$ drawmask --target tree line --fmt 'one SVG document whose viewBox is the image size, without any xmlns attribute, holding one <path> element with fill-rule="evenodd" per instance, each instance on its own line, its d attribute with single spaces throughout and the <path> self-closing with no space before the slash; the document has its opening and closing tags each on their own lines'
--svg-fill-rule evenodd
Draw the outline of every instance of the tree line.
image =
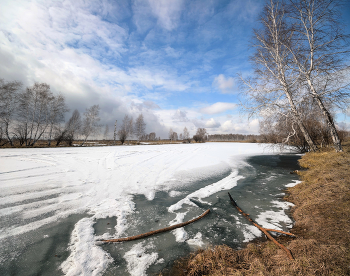
<svg viewBox="0 0 350 276">
<path fill-rule="evenodd" d="M 242 134 L 211 134 L 213 135 L 208 135 L 208 141 L 244 141 L 255 142 L 260 141 L 261 137 L 260 135 L 256 135 L 250 134 L 246 135 Z"/>
<path fill-rule="evenodd" d="M 156 140 L 156 133 L 153 132 L 149 134 L 145 134 L 146 124 L 144 121 L 144 117 L 141 113 L 134 122 L 132 117 L 125 115 L 121 124 L 119 131 L 117 132 L 115 127 L 114 140 L 116 140 L 116 136 L 118 136 L 121 143 L 124 144 L 127 139 L 130 138 L 135 135 L 137 138 L 137 142 L 139 142 L 142 140 Z"/>
<path fill-rule="evenodd" d="M 22 89 L 23 84 L 18 81 L 6 81 L 0 78 L 0 146 L 8 145 L 13 146 L 18 145 L 32 147 L 41 140 L 47 141 L 47 146 L 55 145 L 59 146 L 62 142 L 72 146 L 74 140 L 82 139 L 81 147 L 85 144 L 88 138 L 94 135 L 98 135 L 101 130 L 100 119 L 99 115 L 100 109 L 99 105 L 94 105 L 86 109 L 82 116 L 78 110 L 74 110 L 69 120 L 65 123 L 65 115 L 69 110 L 66 105 L 64 96 L 61 94 L 55 95 L 51 90 L 49 84 L 36 82 L 33 86 Z M 146 136 L 145 129 L 146 125 L 142 114 L 140 114 L 134 123 L 132 117 L 125 115 L 122 123 L 118 130 L 115 129 L 114 140 L 118 137 L 122 144 L 132 135 L 136 135 L 139 140 Z M 148 139 L 155 139 L 155 133 L 150 133 Z M 107 139 L 109 130 L 107 125 L 104 134 Z"/>
<path fill-rule="evenodd" d="M 242 105 L 252 115 L 259 114 L 262 118 L 260 128 L 262 134 L 268 142 L 274 142 L 297 146 L 303 151 L 315 151 L 321 146 L 332 143 L 336 151 L 342 151 L 341 136 L 335 125 L 333 113 L 335 109 L 347 109 L 349 102 L 349 83 L 348 78 L 350 74 L 349 59 L 349 36 L 344 34 L 340 20 L 341 0 L 269 0 L 266 4 L 260 18 L 261 28 L 255 30 L 252 45 L 255 53 L 251 56 L 251 61 L 254 68 L 254 76 L 247 78 L 240 77 L 245 99 Z"/>
<path fill-rule="evenodd" d="M 18 81 L 6 81 L 0 78 L 0 146 L 11 145 L 32 147 L 40 141 L 47 141 L 47 146 L 58 146 L 64 143 L 72 147 L 74 141 L 81 140 L 80 146 L 84 145 L 89 137 L 100 134 L 101 130 L 100 119 L 99 115 L 100 109 L 99 105 L 94 105 L 86 109 L 82 116 L 77 109 L 73 110 L 71 117 L 65 123 L 65 115 L 69 110 L 66 105 L 64 96 L 61 94 L 55 95 L 51 90 L 49 84 L 36 82 L 33 86 L 22 89 L 23 84 Z M 156 137 L 156 132 L 146 133 L 146 125 L 144 117 L 141 113 L 134 121 L 130 115 L 125 115 L 117 130 L 117 122 L 116 120 L 113 138 L 114 142 L 118 139 L 123 145 L 126 140 L 136 136 L 138 142 L 142 140 L 161 140 Z M 202 128 L 198 128 L 196 134 L 191 138 L 188 130 L 185 126 L 183 132 L 179 135 L 170 128 L 169 139 L 173 141 L 180 140 L 190 143 L 192 139 L 196 142 L 203 142 L 208 139 L 206 129 Z M 103 137 L 108 140 L 110 126 L 106 125 Z"/>
<path fill-rule="evenodd" d="M 188 130 L 186 126 L 183 131 L 184 132 L 179 134 L 179 135 L 170 128 L 169 132 L 169 136 L 168 136 L 171 141 L 175 141 L 180 140 L 184 142 L 185 143 L 191 143 L 192 139 L 196 142 L 198 142 L 202 143 L 208 140 L 207 132 L 205 128 L 197 128 L 196 134 L 191 138 Z"/>
</svg>

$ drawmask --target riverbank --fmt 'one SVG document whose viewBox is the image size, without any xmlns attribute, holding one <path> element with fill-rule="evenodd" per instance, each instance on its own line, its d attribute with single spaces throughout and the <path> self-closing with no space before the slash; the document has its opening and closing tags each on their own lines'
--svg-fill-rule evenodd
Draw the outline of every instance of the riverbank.
<svg viewBox="0 0 350 276">
<path fill-rule="evenodd" d="M 288 189 L 288 195 L 285 199 L 295 204 L 291 211 L 296 222 L 291 232 L 298 237 L 294 238 L 280 236 L 275 239 L 290 249 L 295 259 L 290 261 L 284 252 L 270 241 L 264 241 L 260 239 L 248 244 L 246 248 L 238 251 L 224 245 L 205 250 L 201 250 L 177 262 L 170 273 L 172 275 L 350 275 L 350 183 L 350 140 L 344 146 L 344 153 L 337 153 L 330 149 L 315 153 L 308 153 L 301 158 L 300 165 L 307 170 L 298 172 L 303 183 Z"/>
</svg>

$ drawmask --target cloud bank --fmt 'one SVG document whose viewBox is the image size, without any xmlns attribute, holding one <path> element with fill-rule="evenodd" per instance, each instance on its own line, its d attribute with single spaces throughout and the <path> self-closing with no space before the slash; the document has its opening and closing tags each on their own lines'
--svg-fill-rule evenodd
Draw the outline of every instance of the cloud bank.
<svg viewBox="0 0 350 276">
<path fill-rule="evenodd" d="M 108 124 L 112 130 L 115 120 L 121 122 L 125 114 L 135 117 L 142 113 L 147 125 L 146 132 L 156 132 L 157 136 L 166 137 L 170 126 L 180 134 L 185 126 L 189 129 L 192 135 L 198 127 L 206 127 L 209 133 L 231 133 L 239 130 L 243 133 L 257 133 L 257 128 L 237 120 L 227 124 L 227 115 L 238 118 L 236 106 L 238 101 L 233 77 L 237 71 L 251 69 L 239 66 L 246 63 L 248 55 L 247 49 L 248 35 L 251 31 L 261 7 L 261 2 L 257 0 L 244 2 L 236 0 L 215 1 L 207 0 L 184 1 L 180 0 L 122 0 L 118 1 L 28 0 L 15 1 L 3 0 L 0 11 L 0 77 L 8 81 L 15 80 L 23 81 L 24 86 L 31 86 L 35 82 L 47 82 L 51 87 L 51 91 L 64 94 L 70 111 L 67 119 L 76 108 L 82 113 L 93 104 L 99 104 L 101 109 L 101 125 Z"/>
</svg>

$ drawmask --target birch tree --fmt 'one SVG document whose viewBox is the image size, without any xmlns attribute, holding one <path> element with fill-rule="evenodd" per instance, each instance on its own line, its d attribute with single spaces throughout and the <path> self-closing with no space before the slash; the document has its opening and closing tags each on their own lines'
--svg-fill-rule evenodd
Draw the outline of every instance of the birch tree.
<svg viewBox="0 0 350 276">
<path fill-rule="evenodd" d="M 10 82 L 6 82 L 0 78 L 0 126 L 3 134 L 7 139 L 11 146 L 13 146 L 12 136 L 10 133 L 10 129 L 11 125 L 14 121 L 17 109 L 17 105 L 19 89 L 21 88 L 22 84 L 21 82 L 15 81 Z"/>
<path fill-rule="evenodd" d="M 82 121 L 81 116 L 78 110 L 76 108 L 72 114 L 72 115 L 66 124 L 64 129 L 62 130 L 64 131 L 58 131 L 58 132 L 55 139 L 56 141 L 56 146 L 57 146 L 63 141 L 67 141 L 71 147 L 73 142 L 81 132 L 82 125 Z"/>
<path fill-rule="evenodd" d="M 173 141 L 174 137 L 174 132 L 172 128 L 170 128 L 169 131 L 168 136 L 171 141 Z"/>
<path fill-rule="evenodd" d="M 82 128 L 83 142 L 81 145 L 82 147 L 87 140 L 87 138 L 91 135 L 97 135 L 100 130 L 100 125 L 97 123 L 100 121 L 99 114 L 99 109 L 100 111 L 99 105 L 94 105 L 85 110 L 84 117 L 82 124 Z"/>
<path fill-rule="evenodd" d="M 114 126 L 114 134 L 113 132 L 114 146 L 116 144 L 117 130 L 117 121 L 116 119 Z"/>
<path fill-rule="evenodd" d="M 190 143 L 191 139 L 190 141 L 190 135 L 188 130 L 186 126 L 183 131 L 183 140 L 184 140 Z"/>
<path fill-rule="evenodd" d="M 50 124 L 50 105 L 54 99 L 53 95 L 48 84 L 44 83 L 36 83 L 31 87 L 27 87 L 24 92 L 19 94 L 18 101 L 17 124 L 15 128 L 15 134 L 19 140 L 21 145 L 25 143 L 26 146 L 33 146 L 40 139 L 41 139 Z"/>
<path fill-rule="evenodd" d="M 285 9 L 281 2 L 271 0 L 265 6 L 260 20 L 262 28 L 254 31 L 254 43 L 253 45 L 255 52 L 251 58 L 254 66 L 255 78 L 247 79 L 241 79 L 246 89 L 246 94 L 248 101 L 248 105 L 243 105 L 253 114 L 269 113 L 290 114 L 293 121 L 299 128 L 308 144 L 311 151 L 317 150 L 316 146 L 303 123 L 301 115 L 298 109 L 298 103 L 302 101 L 303 96 L 298 91 L 298 75 L 290 65 L 291 55 L 289 50 L 294 42 L 292 39 L 293 29 L 288 27 L 286 22 Z"/>
<path fill-rule="evenodd" d="M 103 134 L 103 139 L 108 140 L 109 132 L 109 128 L 108 124 L 106 124 L 104 133 Z"/>
<path fill-rule="evenodd" d="M 196 142 L 205 142 L 205 140 L 207 132 L 205 128 L 198 128 L 196 133 L 197 134 L 193 136 L 193 138 L 195 141 Z"/>
<path fill-rule="evenodd" d="M 260 122 L 260 129 L 261 139 L 266 143 L 271 143 L 280 146 L 281 150 L 286 145 L 292 146 L 299 152 L 308 152 L 308 145 L 300 130 L 292 119 L 292 116 L 286 116 L 286 114 L 279 114 L 271 114 L 271 116 L 265 116 Z M 303 123 L 307 129 L 312 139 L 318 142 L 319 147 L 327 146 L 331 144 L 332 139 L 326 123 L 316 103 L 310 99 L 306 98 L 299 108 L 301 111 Z"/>
<path fill-rule="evenodd" d="M 350 47 L 349 36 L 345 36 L 339 21 L 340 15 L 340 10 L 342 1 L 334 0 L 290 0 L 290 5 L 288 6 L 289 14 L 294 31 L 294 38 L 296 42 L 289 49 L 293 57 L 292 61 L 300 74 L 299 79 L 305 87 L 305 90 L 309 95 L 317 104 L 327 122 L 336 151 L 342 151 L 341 144 L 333 118 L 327 106 L 327 102 L 338 106 L 349 103 L 349 81 L 348 77 L 350 73 L 349 66 Z"/>
<path fill-rule="evenodd" d="M 151 132 L 148 137 L 148 140 L 152 141 L 156 140 L 156 133 L 155 132 Z"/>
<path fill-rule="evenodd" d="M 140 114 L 137 118 L 135 122 L 135 128 L 134 132 L 138 139 L 138 141 L 140 141 L 142 136 L 145 134 L 146 125 L 144 121 L 144 118 L 142 114 Z"/>
<path fill-rule="evenodd" d="M 123 146 L 124 143 L 127 139 L 128 138 L 133 135 L 134 130 L 133 123 L 133 118 L 128 116 L 129 115 L 125 115 L 123 119 L 122 123 L 118 132 L 118 136 Z"/>
<path fill-rule="evenodd" d="M 53 96 L 51 103 L 50 101 L 49 106 L 49 121 L 48 142 L 48 147 L 49 145 L 50 147 L 52 138 L 55 132 L 55 128 L 57 129 L 59 124 L 63 122 L 64 122 L 64 115 L 68 110 L 65 103 L 65 99 L 63 95 Z"/>
</svg>

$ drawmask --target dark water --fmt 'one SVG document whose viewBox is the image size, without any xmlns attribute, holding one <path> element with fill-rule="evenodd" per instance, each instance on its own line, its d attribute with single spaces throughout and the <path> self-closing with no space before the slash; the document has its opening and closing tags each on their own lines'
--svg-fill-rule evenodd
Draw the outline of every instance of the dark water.
<svg viewBox="0 0 350 276">
<path fill-rule="evenodd" d="M 290 172 L 299 169 L 298 160 L 301 156 L 291 155 L 266 155 L 250 157 L 247 161 L 247 165 L 239 168 L 239 175 L 246 177 L 238 181 L 237 186 L 229 191 L 240 207 L 254 219 L 258 218 L 261 213 L 267 210 L 287 214 L 289 210 L 283 210 L 272 201 L 282 201 L 286 185 L 298 179 L 296 175 L 290 174 Z M 176 212 L 187 212 L 184 221 L 189 220 L 203 213 L 206 209 L 210 208 L 211 212 L 204 218 L 194 223 L 183 227 L 191 240 L 200 231 L 204 247 L 215 245 L 226 244 L 237 249 L 243 247 L 246 239 L 244 233 L 255 236 L 250 232 L 251 227 L 230 203 L 226 189 L 205 198 L 201 201 L 195 198 L 191 199 L 198 207 L 190 206 L 185 204 L 182 209 Z M 155 275 L 165 268 L 170 268 L 175 260 L 196 250 L 200 247 L 190 245 L 185 242 L 176 242 L 174 234 L 169 231 L 146 239 L 116 244 L 101 245 L 103 249 L 112 255 L 115 263 L 106 271 L 105 275 L 128 275 L 126 261 L 122 256 L 134 246 L 142 242 L 144 247 L 150 246 L 144 254 L 158 253 L 158 259 L 164 258 L 164 262 L 159 264 L 152 264 L 147 270 L 147 275 Z M 132 222 L 124 236 L 131 236 L 169 226 L 168 222 L 175 218 L 175 214 L 168 213 L 168 207 L 182 199 L 187 195 L 203 187 L 216 182 L 227 176 L 229 172 L 202 181 L 193 183 L 189 186 L 176 189 L 184 194 L 171 198 L 167 192 L 158 192 L 151 202 L 142 195 L 133 196 L 137 211 L 128 218 Z M 112 229 L 116 222 L 113 218 L 99 220 L 95 225 L 96 235 L 103 235 L 107 223 Z M 291 221 L 287 223 L 283 221 L 273 221 L 272 224 L 287 231 L 291 226 Z M 254 237 L 259 237 L 259 230 L 258 234 Z"/>
<path fill-rule="evenodd" d="M 58 268 L 69 255 L 68 246 L 71 234 L 76 222 L 87 215 L 81 214 L 72 216 L 29 233 L 11 238 L 1 245 L 0 253 L 7 256 L 0 256 L 4 261 L 0 263 L 0 275 L 63 275 Z M 246 164 L 239 168 L 238 174 L 245 177 L 238 181 L 236 186 L 229 191 L 239 206 L 255 220 L 266 211 L 288 214 L 288 210 L 282 210 L 280 206 L 276 205 L 275 201 L 282 201 L 285 185 L 297 180 L 297 176 L 289 173 L 299 168 L 297 161 L 301 157 L 294 155 L 264 155 L 251 157 L 246 160 Z M 175 213 L 187 212 L 183 221 L 187 221 L 202 214 L 205 210 L 210 208 L 211 212 L 204 218 L 194 223 L 183 227 L 187 234 L 187 239 L 193 239 L 200 232 L 203 247 L 226 244 L 234 248 L 242 248 L 247 237 L 258 237 L 259 233 L 255 231 L 230 203 L 227 190 L 223 190 L 201 200 L 195 197 L 191 199 L 196 206 L 185 205 Z M 140 262 L 146 256 L 157 253 L 157 260 L 164 259 L 160 262 L 151 264 L 147 270 L 147 275 L 157 275 L 160 270 L 171 267 L 175 260 L 197 250 L 198 246 L 184 242 L 176 242 L 174 232 L 167 232 L 144 239 L 122 243 L 101 245 L 101 247 L 113 257 L 114 261 L 103 275 L 130 275 L 128 271 L 128 263 L 124 255 L 134 247 L 141 244 L 144 249 L 136 259 L 140 257 Z M 172 198 L 168 192 L 162 191 L 157 192 L 154 200 L 147 200 L 144 195 L 136 195 L 132 198 L 135 203 L 135 212 L 127 217 L 129 226 L 124 236 L 132 236 L 169 226 L 169 222 L 175 218 L 177 214 L 168 212 L 169 207 L 193 192 L 219 181 L 229 175 L 232 171 L 227 171 L 206 179 L 173 189 L 180 193 Z M 94 226 L 96 237 L 108 233 L 114 236 L 117 219 L 114 217 L 97 220 Z M 274 226 L 287 230 L 291 227 L 291 222 L 282 221 L 270 221 Z"/>
<path fill-rule="evenodd" d="M 7 261 L 0 263 L 0 275 L 3 276 L 7 275 L 20 276 L 41 275 L 45 275 L 49 276 L 54 275 L 63 275 L 58 269 L 59 265 L 70 255 L 67 249 L 70 239 L 70 235 L 74 229 L 74 225 L 81 219 L 87 216 L 86 214 L 78 214 L 76 215 L 72 215 L 66 218 L 56 222 L 42 227 L 34 231 L 11 237 L 1 244 L 0 255 L 1 258 L 5 257 Z"/>
</svg>

